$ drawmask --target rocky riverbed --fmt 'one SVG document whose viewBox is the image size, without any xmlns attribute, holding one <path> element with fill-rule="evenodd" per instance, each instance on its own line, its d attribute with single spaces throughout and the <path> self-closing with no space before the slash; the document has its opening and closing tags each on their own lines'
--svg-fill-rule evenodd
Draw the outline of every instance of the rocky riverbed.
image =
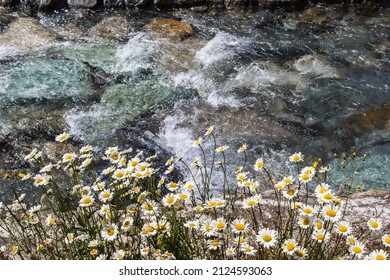
<svg viewBox="0 0 390 280">
<path fill-rule="evenodd" d="M 390 162 L 389 72 L 390 68 L 390 16 L 386 1 L 273 1 L 99 1 L 54 1 L 39 1 L 1 2 L 0 15 L 0 145 L 2 156 L 0 163 L 0 185 L 15 184 L 22 189 L 16 174 L 30 167 L 22 159 L 33 148 L 41 148 L 51 156 L 61 154 L 53 138 L 64 130 L 71 133 L 74 147 L 89 143 L 101 148 L 114 145 L 146 150 L 150 154 L 159 152 L 162 162 L 171 155 L 186 155 L 189 161 L 199 156 L 190 146 L 209 126 L 214 125 L 221 144 L 229 144 L 233 150 L 247 142 L 251 161 L 260 156 L 268 159 L 270 165 L 275 166 L 275 175 L 291 172 L 285 164 L 288 154 L 299 150 L 306 154 L 309 161 L 321 157 L 334 167 L 335 186 L 343 171 L 332 158 L 333 153 L 357 151 L 368 156 L 364 164 L 357 167 L 358 175 L 356 183 L 367 189 L 390 189 L 388 169 Z M 237 162 L 237 156 L 233 151 L 227 155 L 230 161 Z"/>
</svg>

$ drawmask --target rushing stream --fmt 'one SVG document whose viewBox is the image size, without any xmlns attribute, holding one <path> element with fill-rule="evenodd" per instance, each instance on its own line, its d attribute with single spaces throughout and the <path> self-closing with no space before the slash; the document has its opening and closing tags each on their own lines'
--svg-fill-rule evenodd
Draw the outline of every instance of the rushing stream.
<svg viewBox="0 0 390 280">
<path fill-rule="evenodd" d="M 390 189 L 390 12 L 386 10 L 368 16 L 345 13 L 335 8 L 327 8 L 324 22 L 312 23 L 294 14 L 280 15 L 262 11 L 238 18 L 224 14 L 215 16 L 180 14 L 182 20 L 192 25 L 195 35 L 179 41 L 156 36 L 142 27 L 153 18 L 169 16 L 150 12 L 136 14 L 118 15 L 129 23 L 124 39 L 97 37 L 91 31 L 98 22 L 112 15 L 100 14 L 79 15 L 69 11 L 47 15 L 38 13 L 38 21 L 15 14 L 3 13 L 0 17 L 0 138 L 9 145 L 17 145 L 17 141 L 53 140 L 55 134 L 65 129 L 78 141 L 102 147 L 114 145 L 131 146 L 137 141 L 150 146 L 157 146 L 178 156 L 184 155 L 190 162 L 199 155 L 192 147 L 194 140 L 203 135 L 207 128 L 213 125 L 220 145 L 229 145 L 228 160 L 238 161 L 237 148 L 245 142 L 249 148 L 248 153 L 252 161 L 261 156 L 278 171 L 287 171 L 287 156 L 299 150 L 312 160 L 322 157 L 332 165 L 335 180 L 342 172 L 332 160 L 332 153 L 356 151 L 360 154 L 367 153 L 367 159 L 358 170 L 357 182 L 365 189 Z"/>
</svg>

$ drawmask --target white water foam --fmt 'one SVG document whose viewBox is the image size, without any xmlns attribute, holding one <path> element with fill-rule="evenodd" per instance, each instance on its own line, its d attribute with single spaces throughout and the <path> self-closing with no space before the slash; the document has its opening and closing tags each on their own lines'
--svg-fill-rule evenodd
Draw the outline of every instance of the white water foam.
<svg viewBox="0 0 390 280">
<path fill-rule="evenodd" d="M 152 40 L 147 33 L 142 32 L 140 33 L 134 33 L 132 37 L 124 47 L 119 48 L 116 54 L 117 61 L 119 70 L 123 72 L 130 72 L 135 71 L 141 68 L 147 69 L 153 66 L 152 56 L 156 54 L 160 48 L 160 41 L 156 40 Z"/>
</svg>

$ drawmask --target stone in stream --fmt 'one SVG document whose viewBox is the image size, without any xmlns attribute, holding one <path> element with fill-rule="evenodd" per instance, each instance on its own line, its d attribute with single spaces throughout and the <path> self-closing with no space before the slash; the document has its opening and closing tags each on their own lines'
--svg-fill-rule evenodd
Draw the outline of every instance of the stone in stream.
<svg viewBox="0 0 390 280">
<path fill-rule="evenodd" d="M 128 36 L 130 29 L 130 23 L 126 18 L 117 16 L 113 16 L 104 19 L 98 23 L 89 30 L 88 35 L 94 38 L 106 40 L 120 41 L 124 41 L 128 40 L 129 36 Z"/>
<path fill-rule="evenodd" d="M 347 132 L 350 135 L 358 136 L 363 134 L 370 133 L 376 130 L 390 129 L 388 127 L 390 120 L 390 102 L 381 106 L 369 110 L 354 114 L 348 117 L 344 123 L 343 127 Z"/>
<path fill-rule="evenodd" d="M 98 4 L 98 0 L 67 0 L 69 7 L 74 8 L 91 8 L 97 5 Z"/>
<path fill-rule="evenodd" d="M 159 18 L 155 18 L 149 23 L 144 26 L 144 30 L 151 33 L 155 36 L 161 38 L 167 38 L 171 40 L 176 41 L 183 40 L 193 35 L 194 34 L 194 30 L 190 24 L 176 20 L 170 19 Z"/>
<path fill-rule="evenodd" d="M 49 31 L 44 27 L 40 24 L 38 20 L 34 18 L 23 18 L 21 17 L 12 22 L 0 36 L 0 41 L 2 46 L 15 48 L 21 51 L 26 52 L 31 52 L 41 48 L 47 47 L 51 43 L 56 42 L 57 36 Z"/>
</svg>

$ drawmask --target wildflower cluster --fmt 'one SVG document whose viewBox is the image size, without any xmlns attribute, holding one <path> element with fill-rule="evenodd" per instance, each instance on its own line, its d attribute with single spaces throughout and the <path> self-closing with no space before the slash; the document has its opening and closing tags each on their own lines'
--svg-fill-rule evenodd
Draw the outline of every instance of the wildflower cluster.
<svg viewBox="0 0 390 280">
<path fill-rule="evenodd" d="M 389 226 L 380 216 L 364 217 L 366 224 L 357 226 L 347 219 L 348 197 L 338 196 L 327 180 L 330 169 L 319 161 L 310 166 L 304 166 L 304 156 L 300 153 L 293 154 L 288 160 L 296 167 L 296 174 L 288 174 L 275 180 L 270 174 L 266 160 L 260 158 L 247 166 L 247 144 L 243 145 L 236 150 L 239 155 L 244 157 L 244 164 L 229 172 L 224 153 L 235 152 L 226 145 L 219 146 L 211 126 L 202 137 L 194 142 L 193 148 L 201 150 L 202 160 L 197 159 L 191 165 L 180 159 L 169 158 L 164 164 L 157 165 L 157 155 L 146 157 L 143 152 L 110 147 L 104 153 L 103 157 L 97 158 L 92 147 L 86 146 L 77 151 L 71 151 L 67 143 L 70 135 L 63 133 L 55 138 L 59 145 L 65 145 L 67 152 L 56 162 L 47 162 L 42 152 L 34 150 L 24 159 L 38 168 L 36 174 L 20 174 L 21 180 L 29 180 L 34 187 L 35 204 L 31 205 L 25 201 L 26 194 L 21 194 L 14 190 L 15 200 L 12 204 L 0 203 L 0 237 L 3 244 L 0 251 L 0 258 L 11 259 L 219 259 L 387 259 L 390 248 L 390 234 L 386 232 Z M 217 195 L 211 195 L 212 179 L 217 171 L 222 173 L 221 192 Z M 209 161 L 202 145 L 206 141 L 213 141 L 214 147 Z M 172 175 L 180 164 L 187 169 L 188 178 Z M 106 162 L 105 168 L 101 170 L 93 165 L 102 159 Z"/>
</svg>

